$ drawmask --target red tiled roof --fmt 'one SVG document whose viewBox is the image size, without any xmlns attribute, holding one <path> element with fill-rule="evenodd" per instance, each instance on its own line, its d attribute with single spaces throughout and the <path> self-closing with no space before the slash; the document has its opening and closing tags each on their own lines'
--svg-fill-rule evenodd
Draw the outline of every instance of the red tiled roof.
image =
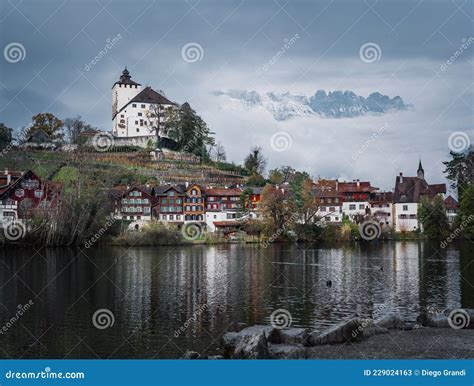
<svg viewBox="0 0 474 386">
<path fill-rule="evenodd" d="M 239 196 L 242 194 L 242 190 L 238 188 L 231 188 L 227 189 L 223 188 L 215 188 L 213 189 L 205 189 L 205 192 L 207 196 Z"/>
<path fill-rule="evenodd" d="M 448 196 L 444 201 L 444 202 L 446 209 L 457 209 L 459 208 L 459 204 L 457 200 L 455 200 L 452 196 Z"/>
<path fill-rule="evenodd" d="M 338 190 L 340 193 L 353 192 L 372 192 L 375 188 L 371 186 L 370 182 L 359 182 L 359 187 L 357 182 L 339 182 L 338 186 Z"/>
</svg>

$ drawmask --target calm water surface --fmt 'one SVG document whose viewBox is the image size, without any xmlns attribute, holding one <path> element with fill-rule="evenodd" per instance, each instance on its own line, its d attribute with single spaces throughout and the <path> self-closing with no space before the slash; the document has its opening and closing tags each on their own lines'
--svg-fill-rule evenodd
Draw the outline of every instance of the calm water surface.
<svg viewBox="0 0 474 386">
<path fill-rule="evenodd" d="M 219 340 L 223 332 L 254 324 L 269 324 L 271 312 L 282 307 L 291 313 L 294 326 L 322 329 L 356 313 L 362 316 L 375 316 L 397 311 L 407 319 L 414 321 L 421 308 L 474 307 L 474 244 L 467 242 L 449 246 L 444 250 L 424 242 L 378 242 L 323 249 L 306 245 L 275 245 L 266 249 L 255 245 L 228 245 L 160 248 L 126 248 L 116 247 L 81 249 L 0 250 L 0 358 L 176 358 L 189 349 L 210 354 L 220 354 Z M 92 317 L 97 309 L 110 309 L 116 320 L 112 327 L 101 330 L 94 327 Z M 32 300 L 32 306 L 11 324 L 19 306 Z"/>
</svg>

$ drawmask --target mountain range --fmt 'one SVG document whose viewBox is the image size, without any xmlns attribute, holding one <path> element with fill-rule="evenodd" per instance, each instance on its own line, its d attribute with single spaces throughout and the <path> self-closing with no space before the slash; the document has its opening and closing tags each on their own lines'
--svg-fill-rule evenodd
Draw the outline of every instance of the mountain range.
<svg viewBox="0 0 474 386">
<path fill-rule="evenodd" d="M 276 120 L 281 121 L 297 117 L 317 115 L 327 118 L 350 118 L 373 113 L 383 114 L 391 110 L 405 110 L 410 106 L 405 104 L 401 97 L 397 96 L 391 98 L 378 92 L 370 94 L 367 98 L 357 95 L 351 91 L 335 91 L 326 93 L 324 90 L 319 90 L 313 95 L 309 97 L 302 95 L 293 95 L 288 92 L 284 93 L 269 92 L 262 94 L 255 91 L 241 90 L 233 90 L 223 91 L 217 90 L 213 94 L 220 97 L 226 97 L 232 101 L 236 101 L 240 103 L 242 107 L 248 110 L 258 107 L 263 107 L 271 113 Z"/>
</svg>

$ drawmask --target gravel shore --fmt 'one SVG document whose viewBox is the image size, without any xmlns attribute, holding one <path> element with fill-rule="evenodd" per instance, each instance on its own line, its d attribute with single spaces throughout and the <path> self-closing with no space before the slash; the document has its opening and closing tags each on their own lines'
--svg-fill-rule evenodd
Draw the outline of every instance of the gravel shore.
<svg viewBox="0 0 474 386">
<path fill-rule="evenodd" d="M 390 330 L 389 334 L 376 335 L 365 341 L 309 347 L 307 353 L 310 359 L 474 359 L 474 329 L 468 329 L 436 328 L 431 327 L 408 331 Z"/>
</svg>

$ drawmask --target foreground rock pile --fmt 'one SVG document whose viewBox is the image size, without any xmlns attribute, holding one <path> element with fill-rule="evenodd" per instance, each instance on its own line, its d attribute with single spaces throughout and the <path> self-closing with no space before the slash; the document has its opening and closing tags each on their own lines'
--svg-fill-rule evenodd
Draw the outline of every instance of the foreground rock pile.
<svg viewBox="0 0 474 386">
<path fill-rule="evenodd" d="M 420 315 L 415 322 L 406 322 L 398 315 L 388 315 L 376 320 L 360 318 L 358 317 L 343 321 L 322 332 L 314 331 L 310 329 L 288 327 L 284 328 L 258 325 L 245 328 L 238 332 L 228 332 L 223 335 L 221 343 L 223 347 L 223 356 L 206 357 L 194 352 L 187 352 L 182 358 L 187 359 L 305 359 L 314 357 L 313 348 L 325 345 L 343 344 L 350 342 L 362 342 L 375 335 L 389 334 L 391 330 L 406 331 L 418 330 L 427 327 L 459 329 L 474 329 L 474 310 L 465 309 L 458 319 L 453 310 L 447 310 L 441 313 L 428 313 Z"/>
</svg>

